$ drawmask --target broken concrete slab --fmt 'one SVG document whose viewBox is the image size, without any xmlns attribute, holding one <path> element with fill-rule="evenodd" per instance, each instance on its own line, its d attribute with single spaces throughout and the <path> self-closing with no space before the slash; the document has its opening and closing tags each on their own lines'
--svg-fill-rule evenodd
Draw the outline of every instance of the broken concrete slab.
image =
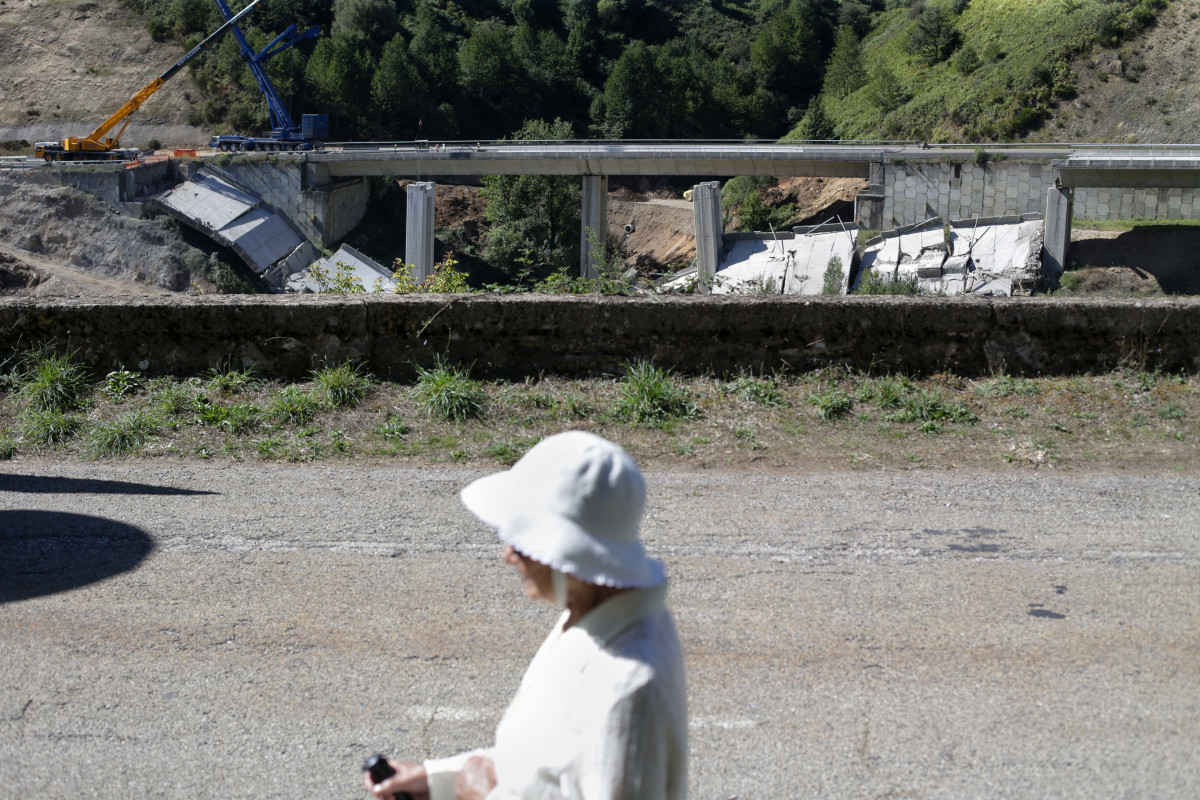
<svg viewBox="0 0 1200 800">
<path fill-rule="evenodd" d="M 233 250 L 271 286 L 281 289 L 289 275 L 312 261 L 316 254 L 311 244 L 286 219 L 228 176 L 216 174 L 211 167 L 203 167 L 187 182 L 160 194 L 154 202 L 161 209 Z"/>
<path fill-rule="evenodd" d="M 336 274 L 357 280 L 366 292 L 373 292 L 377 286 L 380 291 L 387 292 L 394 291 L 396 284 L 391 271 L 349 245 L 343 244 L 333 255 L 312 265 L 317 266 L 331 275 Z M 287 292 L 302 293 L 318 293 L 322 291 L 321 283 L 312 275 L 312 267 L 310 266 L 290 276 L 287 280 L 284 287 Z"/>
<path fill-rule="evenodd" d="M 158 202 L 178 216 L 185 215 L 195 227 L 205 230 L 220 230 L 260 204 L 259 198 L 238 189 L 229 182 L 201 170 L 189 181 L 159 195 Z"/>
<path fill-rule="evenodd" d="M 1007 277 L 1011 282 L 1015 293 L 1029 294 L 1041 278 L 1041 257 L 1044 234 L 1044 222 L 1038 214 L 1022 217 L 1009 217 L 983 221 L 950 221 L 952 252 L 956 255 L 970 254 L 978 270 L 983 274 Z"/>
<path fill-rule="evenodd" d="M 919 293 L 936 294 L 982 294 L 996 296 L 1031 293 L 1040 276 L 1043 225 L 1040 215 L 1028 215 L 999 218 L 956 221 L 930 220 L 917 226 L 884 233 L 867 244 L 855 282 L 856 289 L 868 270 L 895 280 L 916 280 Z"/>
<path fill-rule="evenodd" d="M 825 272 L 834 257 L 842 262 L 843 283 L 853 264 L 857 229 L 835 225 L 775 233 L 744 233 L 726 234 L 717 272 L 713 278 L 712 294 L 767 294 L 818 295 L 822 293 Z M 687 270 L 660 286 L 660 291 L 682 291 L 695 281 L 695 270 Z"/>
</svg>

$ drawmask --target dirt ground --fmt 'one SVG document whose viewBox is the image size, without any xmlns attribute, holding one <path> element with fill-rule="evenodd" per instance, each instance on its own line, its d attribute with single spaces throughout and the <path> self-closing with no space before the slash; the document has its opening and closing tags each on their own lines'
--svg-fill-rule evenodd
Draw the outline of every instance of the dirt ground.
<svg viewBox="0 0 1200 800">
<path fill-rule="evenodd" d="M 1165 225 L 1158 228 L 1142 228 L 1126 231 L 1073 230 L 1067 271 L 1063 286 L 1073 294 L 1107 296 L 1182 294 L 1192 295 L 1200 294 L 1200 229 L 1194 227 Z"/>
<path fill-rule="evenodd" d="M 45 297 L 93 295 L 142 295 L 167 294 L 167 290 L 123 280 L 90 274 L 63 261 L 6 247 L 0 245 L 0 296 L 13 295 Z"/>
<path fill-rule="evenodd" d="M 27 293 L 136 294 L 193 290 L 201 279 L 205 255 L 186 243 L 182 231 L 172 225 L 120 216 L 98 199 L 70 188 L 37 186 L 11 178 L 0 178 L 0 247 L 26 265 L 49 272 L 53 279 L 29 284 Z M 5 291 L 21 291 L 16 287 L 7 287 Z"/>
<path fill-rule="evenodd" d="M 1078 97 L 1063 102 L 1043 128 L 1029 138 L 1041 141 L 1132 143 L 1194 143 L 1200 126 L 1200 74 L 1195 70 L 1196 51 L 1200 44 L 1200 0 L 1177 0 L 1164 9 L 1159 23 L 1119 50 L 1098 50 L 1075 65 Z"/>
<path fill-rule="evenodd" d="M 49 2 L 42 0 L 8 0 L 0 5 L 0 121 L 0 140 L 23 139 L 30 141 L 85 135 L 184 54 L 180 45 L 152 41 L 143 22 L 125 4 L 113 1 Z M 197 144 L 207 140 L 208 132 L 187 125 L 192 103 L 200 94 L 185 70 L 154 94 L 139 110 L 132 125 L 122 138 L 123 145 L 142 146 L 155 137 L 165 146 Z"/>
</svg>

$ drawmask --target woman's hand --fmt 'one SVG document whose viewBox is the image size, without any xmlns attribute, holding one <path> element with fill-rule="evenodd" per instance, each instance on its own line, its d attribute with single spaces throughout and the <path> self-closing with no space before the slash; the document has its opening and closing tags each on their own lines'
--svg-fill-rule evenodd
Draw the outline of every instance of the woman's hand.
<svg viewBox="0 0 1200 800">
<path fill-rule="evenodd" d="M 456 800 L 484 800 L 491 790 L 497 783 L 495 775 L 494 763 L 491 759 L 483 756 L 472 756 L 467 761 L 456 777 L 455 786 L 455 794 Z"/>
<path fill-rule="evenodd" d="M 378 800 L 392 800 L 399 792 L 407 792 L 415 800 L 429 800 L 428 776 L 423 765 L 389 760 L 387 761 L 397 773 L 377 785 L 372 782 L 369 774 L 364 775 L 365 788 Z"/>
</svg>

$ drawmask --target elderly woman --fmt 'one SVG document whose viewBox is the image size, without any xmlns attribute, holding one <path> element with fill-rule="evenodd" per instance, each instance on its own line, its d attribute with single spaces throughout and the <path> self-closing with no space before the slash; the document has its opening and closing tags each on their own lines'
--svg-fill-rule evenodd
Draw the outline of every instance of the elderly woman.
<svg viewBox="0 0 1200 800">
<path fill-rule="evenodd" d="M 687 785 L 686 694 L 681 649 L 672 619 L 665 605 L 666 582 L 661 563 L 647 558 L 637 535 L 645 501 L 645 483 L 635 463 L 620 447 L 596 435 L 575 431 L 552 436 L 539 443 L 508 471 L 480 478 L 462 491 L 461 501 L 505 542 L 502 559 L 517 569 L 529 599 L 549 601 L 565 610 L 532 661 L 498 727 L 493 747 L 420 763 L 390 762 L 397 774 L 377 785 L 366 779 L 367 789 L 381 800 L 406 791 L 416 799 L 505 800 L 512 798 L 568 798 L 584 800 L 683 800 Z"/>
</svg>

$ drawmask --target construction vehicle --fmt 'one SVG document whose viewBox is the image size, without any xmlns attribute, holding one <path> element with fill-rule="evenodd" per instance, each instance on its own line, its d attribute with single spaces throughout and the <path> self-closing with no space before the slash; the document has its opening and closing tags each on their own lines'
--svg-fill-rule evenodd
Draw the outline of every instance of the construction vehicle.
<svg viewBox="0 0 1200 800">
<path fill-rule="evenodd" d="M 299 34 L 295 25 L 291 25 L 258 53 L 254 52 L 240 29 L 235 25 L 232 31 L 242 50 L 242 55 L 266 100 L 271 123 L 271 132 L 265 136 L 218 135 L 211 138 L 210 147 L 223 151 L 287 151 L 312 149 L 315 141 L 328 138 L 328 114 L 302 114 L 302 125 L 297 126 L 267 73 L 265 64 L 270 58 L 304 40 L 316 37 L 320 31 L 320 26 L 314 26 Z M 216 0 L 222 14 L 228 21 L 234 16 L 224 0 Z"/>
<path fill-rule="evenodd" d="M 86 137 L 69 137 L 59 141 L 37 142 L 35 146 L 35 156 L 49 161 L 88 161 L 133 160 L 141 156 L 138 148 L 120 148 L 120 138 L 129 124 L 133 113 L 168 80 L 202 52 L 210 48 L 242 18 L 246 16 L 260 0 L 253 0 L 249 5 L 198 44 L 173 65 L 143 88 L 125 104 Z M 115 135 L 107 136 L 116 126 L 120 126 Z"/>
</svg>

